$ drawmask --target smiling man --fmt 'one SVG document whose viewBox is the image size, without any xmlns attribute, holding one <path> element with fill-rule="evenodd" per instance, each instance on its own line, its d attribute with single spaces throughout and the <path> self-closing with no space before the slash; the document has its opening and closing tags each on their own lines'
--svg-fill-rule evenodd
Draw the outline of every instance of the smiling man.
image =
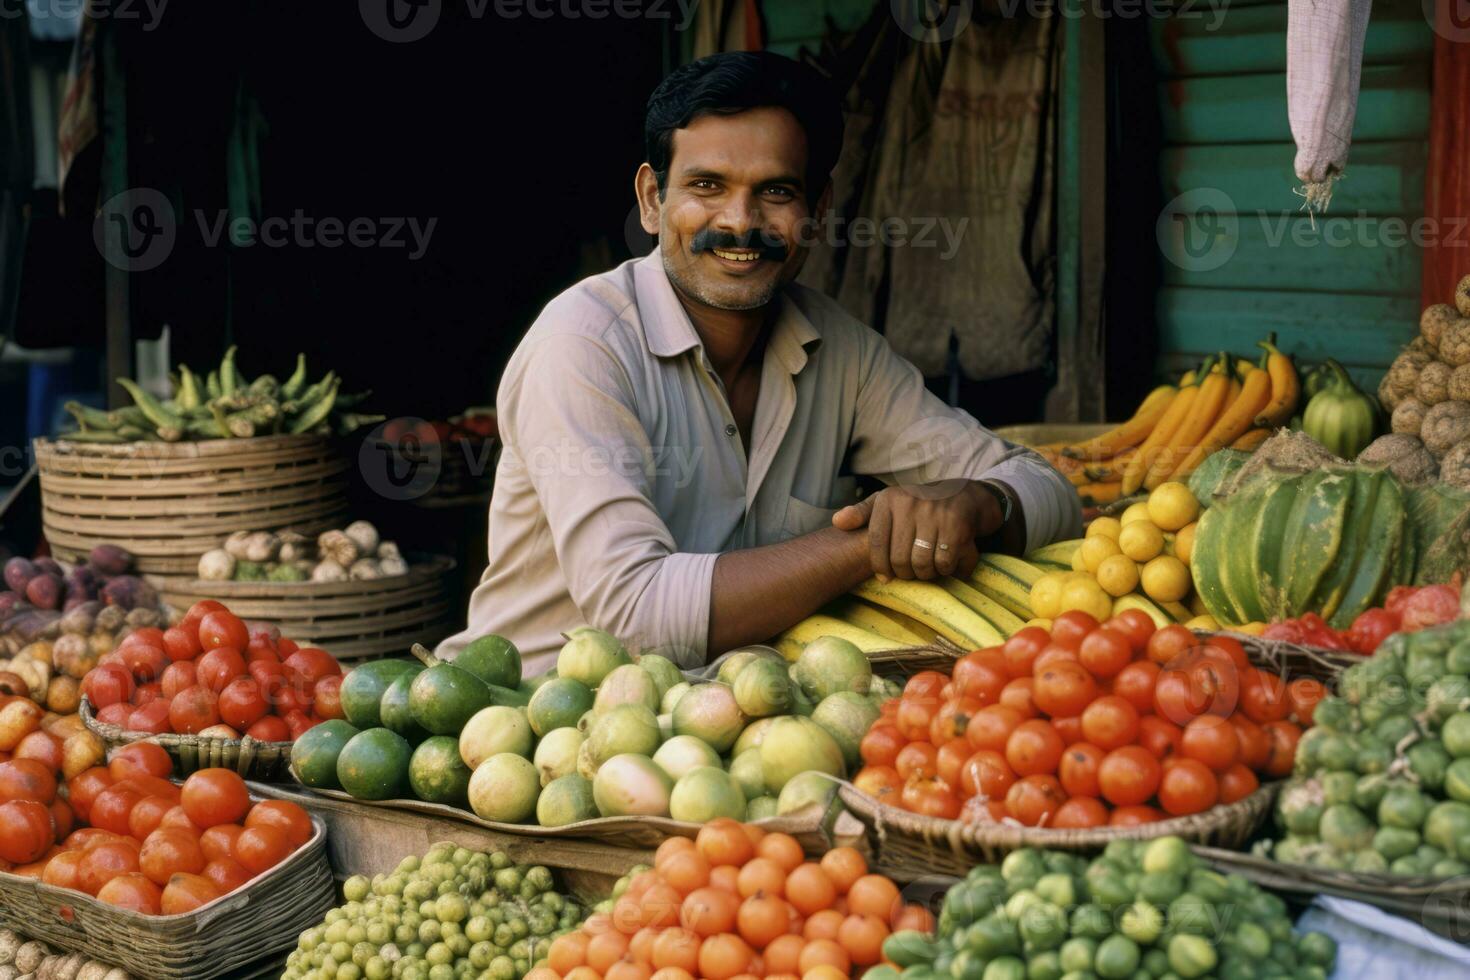
<svg viewBox="0 0 1470 980">
<path fill-rule="evenodd" d="M 643 227 L 659 239 L 655 252 L 575 285 L 548 304 L 508 363 L 497 398 L 503 447 L 490 514 L 488 567 L 470 602 L 469 629 L 440 646 L 447 657 L 484 632 L 505 635 L 522 648 L 528 675 L 550 668 L 563 631 L 584 623 L 609 631 L 635 650 L 656 647 L 690 667 L 733 647 L 770 638 L 872 575 L 923 579 L 972 571 L 981 548 L 1019 552 L 1080 531 L 1079 501 L 1069 484 L 1038 455 L 1005 442 L 927 392 L 919 372 L 831 299 L 795 283 L 818 215 L 826 210 L 843 127 L 838 99 L 819 75 L 794 61 L 767 53 L 730 53 L 699 60 L 672 73 L 649 99 L 645 127 L 647 158 L 633 182 Z M 866 474 L 888 486 L 859 501 L 857 478 Z"/>
</svg>

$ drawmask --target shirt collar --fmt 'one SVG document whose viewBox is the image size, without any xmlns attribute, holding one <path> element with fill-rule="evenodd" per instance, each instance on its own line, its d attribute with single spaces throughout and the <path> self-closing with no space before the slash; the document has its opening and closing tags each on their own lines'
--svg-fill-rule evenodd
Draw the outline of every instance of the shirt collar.
<svg viewBox="0 0 1470 980">
<path fill-rule="evenodd" d="M 702 343 L 666 274 L 660 252 L 656 248 L 648 256 L 636 262 L 634 269 L 636 297 L 646 343 L 650 353 L 658 357 L 675 357 L 693 349 L 702 348 Z M 776 300 L 779 306 L 768 348 L 794 376 L 806 366 L 809 351 L 821 343 L 821 334 L 792 298 L 789 290 L 783 290 Z"/>
</svg>

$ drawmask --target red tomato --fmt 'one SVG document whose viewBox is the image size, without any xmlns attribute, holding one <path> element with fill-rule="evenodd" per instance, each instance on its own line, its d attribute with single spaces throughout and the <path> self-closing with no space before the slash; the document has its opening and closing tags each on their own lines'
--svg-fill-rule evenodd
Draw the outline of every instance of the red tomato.
<svg viewBox="0 0 1470 980">
<path fill-rule="evenodd" d="M 1006 660 L 1001 654 L 988 651 L 977 651 L 965 655 L 956 664 L 953 670 L 953 681 L 957 691 L 961 696 L 976 699 L 979 705 L 994 704 L 1010 678 Z"/>
<path fill-rule="evenodd" d="M 1076 650 L 1087 635 L 1099 627 L 1099 622 L 1088 613 L 1073 609 L 1054 618 L 1051 632 L 1052 642 Z"/>
<path fill-rule="evenodd" d="M 293 742 L 315 725 L 309 717 L 299 710 L 294 710 L 287 713 L 284 718 L 290 733 L 290 737 Z"/>
<path fill-rule="evenodd" d="M 1098 778 L 1102 797 L 1115 806 L 1128 806 L 1142 804 L 1152 797 L 1158 787 L 1162 772 L 1159 761 L 1143 747 L 1135 745 L 1112 750 L 1103 760 L 1099 768 Z"/>
<path fill-rule="evenodd" d="M 1259 724 L 1286 719 L 1291 710 L 1285 683 L 1279 676 L 1260 669 L 1253 669 L 1245 674 L 1241 686 L 1241 709 L 1249 719 Z"/>
<path fill-rule="evenodd" d="M 861 739 L 859 747 L 861 757 L 866 764 L 872 766 L 892 766 L 899 752 L 907 742 L 895 726 L 879 719 Z"/>
<path fill-rule="evenodd" d="M 1218 782 L 1214 773 L 1206 766 L 1197 760 L 1185 758 L 1178 760 L 1163 771 L 1157 790 L 1159 803 L 1163 810 L 1173 816 L 1180 816 L 1202 812 L 1215 804 L 1219 794 Z"/>
<path fill-rule="evenodd" d="M 155 700 L 136 708 L 129 714 L 125 728 L 130 731 L 159 734 L 173 731 L 170 718 L 170 702 L 165 700 Z"/>
<path fill-rule="evenodd" d="M 1048 826 L 1058 829 L 1074 829 L 1107 826 L 1109 813 L 1106 806 L 1096 799 L 1088 797 L 1073 796 L 1058 809 Z"/>
<path fill-rule="evenodd" d="M 1107 678 L 1115 676 L 1132 661 L 1133 651 L 1128 635 L 1105 627 L 1089 633 L 1082 641 L 1077 653 L 1080 663 L 1097 678 Z"/>
<path fill-rule="evenodd" d="M 960 697 L 944 703 L 935 715 L 929 727 L 929 741 L 938 747 L 942 747 L 949 742 L 957 739 L 962 740 L 972 717 L 982 709 L 981 701 L 971 697 Z"/>
<path fill-rule="evenodd" d="M 115 665 L 99 665 L 87 673 L 81 685 L 82 691 L 95 709 L 129 701 L 133 692 L 135 684 L 132 674 L 126 667 Z"/>
<path fill-rule="evenodd" d="M 1225 654 L 1235 666 L 1238 673 L 1243 672 L 1251 668 L 1248 657 L 1241 643 L 1233 638 L 1225 635 L 1216 634 L 1206 639 L 1205 646 Z"/>
<path fill-rule="evenodd" d="M 1202 715 L 1191 720 L 1184 728 L 1180 746 L 1180 754 L 1185 758 L 1196 760 L 1215 772 L 1221 772 L 1233 766 L 1239 757 L 1239 739 L 1237 729 L 1227 720 L 1215 715 Z"/>
<path fill-rule="evenodd" d="M 1050 635 L 1042 628 L 1033 626 L 1024 628 L 1011 636 L 1002 647 L 1009 677 L 1013 678 L 1030 676 L 1032 672 L 1032 665 L 1036 658 L 1051 641 Z"/>
<path fill-rule="evenodd" d="M 210 649 L 196 660 L 196 674 L 198 683 L 216 693 L 221 692 L 230 682 L 246 673 L 245 663 L 237 648 L 217 646 Z"/>
<path fill-rule="evenodd" d="M 325 651 L 311 647 L 304 647 L 292 654 L 283 662 L 287 678 L 295 685 L 304 684 L 309 688 L 322 677 L 341 674 L 341 668 L 337 661 Z"/>
<path fill-rule="evenodd" d="M 1038 676 L 1047 666 L 1053 663 L 1065 661 L 1076 663 L 1080 662 L 1076 650 L 1054 642 L 1045 647 L 1032 664 L 1032 677 Z"/>
<path fill-rule="evenodd" d="M 1271 741 L 1271 750 L 1265 765 L 1265 774 L 1274 778 L 1283 778 L 1291 773 L 1295 757 L 1297 744 L 1301 736 L 1301 728 L 1289 721 L 1278 720 L 1267 722 L 1262 726 Z"/>
<path fill-rule="evenodd" d="M 1005 757 L 1012 770 L 1021 776 L 1047 774 L 1055 772 L 1065 746 L 1061 737 L 1050 722 L 1038 719 L 1021 722 L 1011 734 L 1006 745 Z"/>
<path fill-rule="evenodd" d="M 1119 695 L 1107 695 L 1094 699 L 1084 710 L 1081 717 L 1082 736 L 1085 740 L 1104 750 L 1111 750 L 1133 742 L 1139 734 L 1139 713 L 1129 701 Z M 1071 795 L 1096 795 L 1092 794 L 1079 794 L 1075 792 Z"/>
<path fill-rule="evenodd" d="M 346 718 L 340 703 L 339 692 L 343 678 L 341 674 L 320 678 L 313 689 L 314 713 L 324 720 Z"/>
<path fill-rule="evenodd" d="M 1127 636 L 1134 654 L 1142 654 L 1146 651 L 1148 642 L 1156 630 L 1156 625 L 1148 615 L 1140 610 L 1130 609 L 1117 614 L 1104 625 Z"/>
<path fill-rule="evenodd" d="M 1065 745 L 1070 745 L 1084 740 L 1080 715 L 1071 717 L 1051 719 L 1051 723 Z"/>
<path fill-rule="evenodd" d="M 1149 639 L 1146 648 L 1147 657 L 1151 661 L 1161 666 L 1167 665 L 1176 657 L 1195 646 L 1197 641 L 1193 633 L 1181 624 L 1172 624 L 1156 631 Z"/>
<path fill-rule="evenodd" d="M 1139 743 L 1160 761 L 1178 750 L 1182 739 L 1182 728 L 1165 719 L 1151 714 L 1139 719 Z"/>
<path fill-rule="evenodd" d="M 999 752 L 1004 750 L 1005 745 L 1011 733 L 1026 717 L 1011 707 L 999 703 L 985 707 L 970 718 L 965 733 L 966 739 L 975 750 L 986 749 Z"/>
<path fill-rule="evenodd" d="M 1259 781 L 1252 771 L 1243 764 L 1237 763 L 1218 776 L 1219 792 L 1219 803 L 1228 805 L 1249 796 L 1259 788 Z"/>
<path fill-rule="evenodd" d="M 1038 713 L 1033 697 L 1034 687 L 1034 679 L 1030 677 L 1022 677 L 1011 680 L 1003 690 L 999 700 L 999 704 L 1010 708 L 1025 718 L 1036 717 Z"/>
<path fill-rule="evenodd" d="M 940 705 L 935 697 L 918 698 L 905 695 L 902 699 L 895 719 L 898 730 L 909 741 L 925 741 L 929 739 L 930 727 L 939 710 Z"/>
<path fill-rule="evenodd" d="M 242 732 L 269 712 L 269 707 L 257 682 L 250 677 L 238 677 L 229 682 L 219 694 L 218 701 L 219 716 L 223 722 Z"/>
<path fill-rule="evenodd" d="M 1077 717 L 1097 695 L 1098 691 L 1096 683 L 1091 674 L 1079 663 L 1057 661 L 1037 668 L 1033 695 L 1037 708 L 1043 712 L 1054 717 Z"/>
<path fill-rule="evenodd" d="M 275 715 L 268 715 L 259 719 L 246 730 L 245 734 L 256 740 L 282 742 L 292 740 L 291 732 L 285 720 Z"/>
<path fill-rule="evenodd" d="M 937 775 L 937 748 L 926 742 L 911 742 L 898 752 L 894 765 L 902 779 L 908 780 L 916 776 L 931 777 Z"/>
<path fill-rule="evenodd" d="M 196 664 L 191 660 L 181 660 L 170 664 L 164 671 L 160 684 L 161 693 L 166 698 L 170 699 L 183 689 L 194 686 L 197 682 Z"/>
<path fill-rule="evenodd" d="M 312 693 L 311 689 L 300 690 L 290 685 L 289 681 L 282 681 L 280 685 L 275 688 L 274 707 L 277 714 L 284 717 L 294 711 L 304 714 L 309 714 L 313 708 Z"/>
<path fill-rule="evenodd" d="M 1186 724 L 1190 718 L 1207 713 L 1228 717 L 1241 701 L 1241 686 L 1234 664 L 1223 654 L 1200 648 L 1174 660 L 1160 674 L 1156 682 L 1154 705 L 1156 712 L 1177 724 Z"/>
<path fill-rule="evenodd" d="M 904 808 L 922 815 L 944 819 L 956 819 L 960 813 L 960 802 L 951 789 L 940 780 L 929 778 L 916 778 L 906 782 L 902 791 L 901 800 Z"/>
<path fill-rule="evenodd" d="M 1099 770 L 1106 753 L 1098 747 L 1085 742 L 1080 742 L 1069 746 L 1063 751 L 1058 768 L 1058 775 L 1062 786 L 1071 797 L 1096 797 L 1100 795 Z"/>
<path fill-rule="evenodd" d="M 191 626 L 196 630 L 206 614 L 216 611 L 225 611 L 226 607 L 218 601 L 210 599 L 203 599 L 192 605 L 181 621 L 179 625 L 184 626 Z"/>
<path fill-rule="evenodd" d="M 1125 699 L 1141 714 L 1152 712 L 1154 708 L 1154 693 L 1156 681 L 1160 672 L 1159 666 L 1148 660 L 1142 660 L 1129 663 L 1113 679 L 1111 692 Z"/>
<path fill-rule="evenodd" d="M 1066 794 L 1058 780 L 1052 775 L 1033 775 L 1025 777 L 1012 785 L 1006 794 L 1006 807 L 1011 816 L 1025 825 L 1034 827 L 1049 825 L 1051 819 L 1066 801 Z"/>
<path fill-rule="evenodd" d="M 1145 805 L 1119 807 L 1113 810 L 1109 819 L 1109 826 L 1135 826 L 1160 821 L 1166 816 L 1163 812 L 1151 806 Z"/>
<path fill-rule="evenodd" d="M 197 629 L 190 629 L 181 624 L 167 629 L 163 635 L 163 650 L 171 662 L 188 662 L 203 652 L 202 645 L 199 640 Z"/>
<path fill-rule="evenodd" d="M 169 704 L 169 719 L 173 731 L 182 734 L 195 734 L 219 722 L 217 695 L 202 685 L 195 685 L 178 693 Z"/>
<path fill-rule="evenodd" d="M 204 651 L 208 651 L 223 647 L 233 648 L 237 653 L 248 645 L 249 637 L 245 624 L 240 618 L 225 610 L 216 610 L 205 613 L 199 623 L 198 632 L 200 643 Z"/>
<path fill-rule="evenodd" d="M 1235 730 L 1238 742 L 1238 758 L 1241 763 L 1254 770 L 1260 770 L 1266 765 L 1271 753 L 1271 738 L 1264 730 L 1242 714 L 1238 713 L 1228 719 Z"/>
<path fill-rule="evenodd" d="M 141 707 L 164 698 L 165 696 L 161 682 L 153 682 L 145 684 L 140 684 L 135 690 L 131 701 L 137 707 Z"/>
<path fill-rule="evenodd" d="M 169 661 L 161 647 L 138 642 L 119 649 L 125 665 L 133 675 L 135 680 L 140 683 L 152 681 L 160 677 Z"/>
<path fill-rule="evenodd" d="M 1326 687 L 1317 679 L 1302 677 L 1289 682 L 1287 686 L 1287 694 L 1291 709 L 1291 715 L 1300 725 L 1308 726 L 1312 724 L 1316 705 L 1327 695 Z"/>
<path fill-rule="evenodd" d="M 1386 638 L 1400 629 L 1400 618 L 1398 614 L 1389 610 L 1376 608 L 1365 611 L 1355 619 L 1346 634 L 1347 643 L 1354 651 L 1370 656 Z"/>
<path fill-rule="evenodd" d="M 951 740 L 939 748 L 936 757 L 936 767 L 938 778 L 950 787 L 960 787 L 962 767 L 973 751 L 963 738 Z"/>
<path fill-rule="evenodd" d="M 1007 790 L 1016 780 L 1016 775 L 1000 753 L 987 750 L 974 752 L 966 761 L 961 770 L 961 788 L 966 798 L 978 795 L 994 800 L 1003 799 Z"/>
<path fill-rule="evenodd" d="M 941 690 L 950 679 L 938 671 L 929 670 L 920 672 L 910 677 L 905 686 L 903 693 L 905 697 L 932 699 L 937 698 Z"/>
</svg>

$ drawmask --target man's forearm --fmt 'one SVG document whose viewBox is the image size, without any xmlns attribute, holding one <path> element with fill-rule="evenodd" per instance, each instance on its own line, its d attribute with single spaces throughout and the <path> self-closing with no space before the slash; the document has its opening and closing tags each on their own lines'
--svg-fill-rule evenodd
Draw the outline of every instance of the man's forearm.
<svg viewBox="0 0 1470 980">
<path fill-rule="evenodd" d="M 731 648 L 768 639 L 806 617 L 828 601 L 851 590 L 871 575 L 866 532 L 826 528 L 786 542 L 722 554 L 714 565 L 707 650 L 712 657 Z"/>
</svg>

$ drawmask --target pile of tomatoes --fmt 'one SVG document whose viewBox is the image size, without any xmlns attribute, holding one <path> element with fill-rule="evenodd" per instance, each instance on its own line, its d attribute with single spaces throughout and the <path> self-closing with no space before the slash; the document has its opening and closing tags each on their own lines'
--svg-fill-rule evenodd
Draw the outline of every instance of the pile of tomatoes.
<svg viewBox="0 0 1470 980">
<path fill-rule="evenodd" d="M 314 828 L 305 810 L 287 801 L 251 802 L 244 779 L 232 771 L 216 768 L 196 771 L 179 786 L 169 780 L 173 761 L 157 744 L 140 742 L 117 749 L 108 765 L 88 769 L 68 781 L 66 800 L 60 799 L 55 774 L 34 759 L 15 759 L 0 765 L 0 857 L 6 870 L 64 888 L 81 891 L 105 903 L 151 915 L 169 915 L 192 911 L 230 892 L 283 861 L 311 838 Z"/>
<path fill-rule="evenodd" d="M 166 630 L 142 628 L 130 633 L 115 650 L 102 657 L 80 685 L 98 720 L 132 732 L 194 734 L 238 740 L 243 734 L 262 741 L 292 741 L 323 720 L 343 717 L 339 698 L 342 670 L 335 658 L 319 648 L 300 647 L 273 627 L 249 626 L 216 600 L 196 602 L 179 623 Z"/>
<path fill-rule="evenodd" d="M 1257 789 L 1260 777 L 1279 778 L 1290 774 L 1298 740 L 1325 688 L 1310 677 L 1290 681 L 1251 665 L 1240 642 L 1220 634 L 1202 641 L 1180 624 L 1158 629 L 1146 614 L 1127 610 L 1101 624 L 1089 614 L 1075 610 L 1056 617 L 1051 630 L 1024 628 L 1001 646 L 972 652 L 957 660 L 950 677 L 932 671 L 915 674 L 861 741 L 862 770 L 854 776 L 855 785 L 883 801 L 927 816 L 974 821 L 1013 820 L 1030 827 L 1075 828 L 1145 823 L 1195 813 L 1240 800 Z"/>
<path fill-rule="evenodd" d="M 722 980 L 745 976 L 818 980 L 843 980 L 881 962 L 883 941 L 894 931 L 911 929 L 932 933 L 935 920 L 923 906 L 903 905 L 898 887 L 887 877 L 870 873 L 863 855 L 851 847 L 832 848 L 817 861 L 808 861 L 794 837 L 719 817 L 702 827 L 696 839 L 670 838 L 658 847 L 653 868 L 635 875 L 617 897 L 610 914 L 590 916 L 579 930 L 558 937 L 549 948 L 547 965 L 528 974 L 526 980 Z"/>
</svg>

